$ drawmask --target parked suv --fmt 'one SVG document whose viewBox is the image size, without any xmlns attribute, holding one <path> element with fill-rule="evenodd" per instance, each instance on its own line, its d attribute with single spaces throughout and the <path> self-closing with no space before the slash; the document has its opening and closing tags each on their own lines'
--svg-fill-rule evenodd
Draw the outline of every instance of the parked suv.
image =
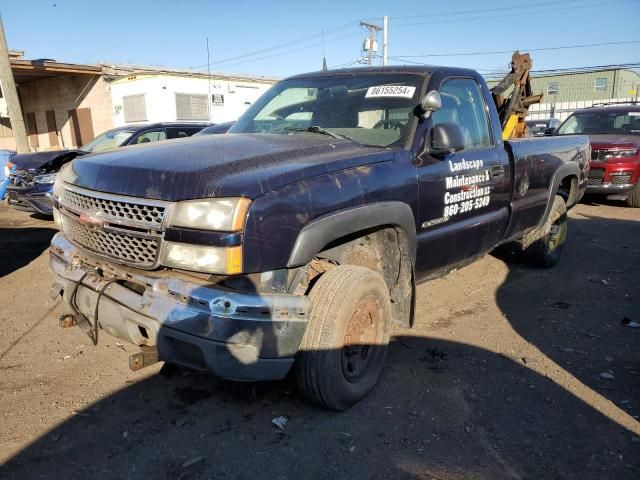
<svg viewBox="0 0 640 480">
<path fill-rule="evenodd" d="M 575 112 L 558 128 L 556 135 L 585 134 L 589 136 L 591 145 L 591 165 L 587 193 L 607 195 L 609 199 L 625 200 L 628 206 L 640 208 L 640 105 L 635 104 L 599 106 L 582 109 Z"/>
<path fill-rule="evenodd" d="M 79 156 L 103 151 L 118 147 L 139 144 L 151 143 L 163 140 L 190 137 L 211 124 L 207 123 L 184 122 L 166 122 L 161 123 L 130 125 L 116 128 L 105 132 L 77 150 L 66 150 L 48 151 L 18 155 L 14 155 L 11 159 L 14 169 L 7 187 L 8 205 L 14 208 L 48 215 L 52 215 L 52 207 L 51 196 L 54 182 L 58 172 L 63 165 Z"/>
</svg>

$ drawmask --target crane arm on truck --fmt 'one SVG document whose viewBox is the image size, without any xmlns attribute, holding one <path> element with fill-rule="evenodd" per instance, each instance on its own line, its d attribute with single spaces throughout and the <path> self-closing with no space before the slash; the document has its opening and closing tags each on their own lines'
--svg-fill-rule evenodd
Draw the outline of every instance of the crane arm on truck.
<svg viewBox="0 0 640 480">
<path fill-rule="evenodd" d="M 498 111 L 502 129 L 502 136 L 504 140 L 523 137 L 526 130 L 525 118 L 531 105 L 542 102 L 543 94 L 533 95 L 530 80 L 530 73 L 532 62 L 529 54 L 517 51 L 512 55 L 511 71 L 496 85 L 490 90 Z M 506 91 L 511 92 L 505 96 Z"/>
</svg>

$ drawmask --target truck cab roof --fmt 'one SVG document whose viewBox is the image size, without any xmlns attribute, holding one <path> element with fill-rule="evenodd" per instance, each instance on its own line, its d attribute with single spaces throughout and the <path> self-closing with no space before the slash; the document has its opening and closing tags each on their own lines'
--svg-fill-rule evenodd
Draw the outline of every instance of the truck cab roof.
<svg viewBox="0 0 640 480">
<path fill-rule="evenodd" d="M 401 65 L 394 65 L 390 66 L 366 67 L 359 67 L 321 71 L 310 72 L 296 75 L 289 77 L 285 80 L 300 79 L 314 77 L 348 75 L 387 74 L 412 74 L 424 76 L 429 76 L 438 71 L 446 71 L 455 76 L 459 76 L 476 78 L 480 76 L 475 70 L 463 68 L 426 65 L 415 66 Z"/>
</svg>

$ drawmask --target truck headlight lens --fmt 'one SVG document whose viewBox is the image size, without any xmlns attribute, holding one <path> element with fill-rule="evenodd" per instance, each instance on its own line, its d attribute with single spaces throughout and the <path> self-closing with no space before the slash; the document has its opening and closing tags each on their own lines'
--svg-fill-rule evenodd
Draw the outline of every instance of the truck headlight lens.
<svg viewBox="0 0 640 480">
<path fill-rule="evenodd" d="M 178 243 L 166 241 L 164 244 L 161 264 L 166 266 L 188 270 L 219 274 L 236 274 L 242 272 L 242 246 L 230 247 L 216 247 Z"/>
<path fill-rule="evenodd" d="M 57 229 L 61 231 L 63 230 L 62 219 L 61 215 L 58 209 L 54 207 L 53 210 L 53 215 L 54 223 Z"/>
<path fill-rule="evenodd" d="M 55 180 L 53 187 L 53 195 L 55 198 L 59 198 L 62 192 L 62 186 L 63 182 L 61 178 L 61 175 L 58 175 Z"/>
<path fill-rule="evenodd" d="M 230 232 L 243 230 L 251 200 L 247 198 L 238 197 L 240 198 L 227 198 L 192 200 L 179 202 L 175 204 L 170 221 L 170 225 L 180 227 Z"/>
<path fill-rule="evenodd" d="M 36 183 L 41 184 L 52 184 L 56 181 L 57 173 L 51 173 L 47 174 L 35 175 L 32 180 Z"/>
</svg>

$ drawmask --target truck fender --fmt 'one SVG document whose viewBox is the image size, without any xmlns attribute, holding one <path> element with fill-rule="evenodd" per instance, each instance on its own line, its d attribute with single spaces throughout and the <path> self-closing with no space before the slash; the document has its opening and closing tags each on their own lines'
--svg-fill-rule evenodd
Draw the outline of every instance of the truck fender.
<svg viewBox="0 0 640 480">
<path fill-rule="evenodd" d="M 580 177 L 580 167 L 575 163 L 565 163 L 557 169 L 553 176 L 548 194 L 547 205 L 543 216 L 537 228 L 541 228 L 547 220 L 551 211 L 555 197 L 561 184 L 562 180 L 570 176 L 575 176 L 578 180 Z"/>
<path fill-rule="evenodd" d="M 369 204 L 333 213 L 315 220 L 304 226 L 298 235 L 292 250 L 287 264 L 288 268 L 304 265 L 310 262 L 316 254 L 333 241 L 357 232 L 384 226 L 399 226 L 406 232 L 410 257 L 413 264 L 416 254 L 416 233 L 415 220 L 411 208 L 405 203 L 392 201 Z"/>
</svg>

